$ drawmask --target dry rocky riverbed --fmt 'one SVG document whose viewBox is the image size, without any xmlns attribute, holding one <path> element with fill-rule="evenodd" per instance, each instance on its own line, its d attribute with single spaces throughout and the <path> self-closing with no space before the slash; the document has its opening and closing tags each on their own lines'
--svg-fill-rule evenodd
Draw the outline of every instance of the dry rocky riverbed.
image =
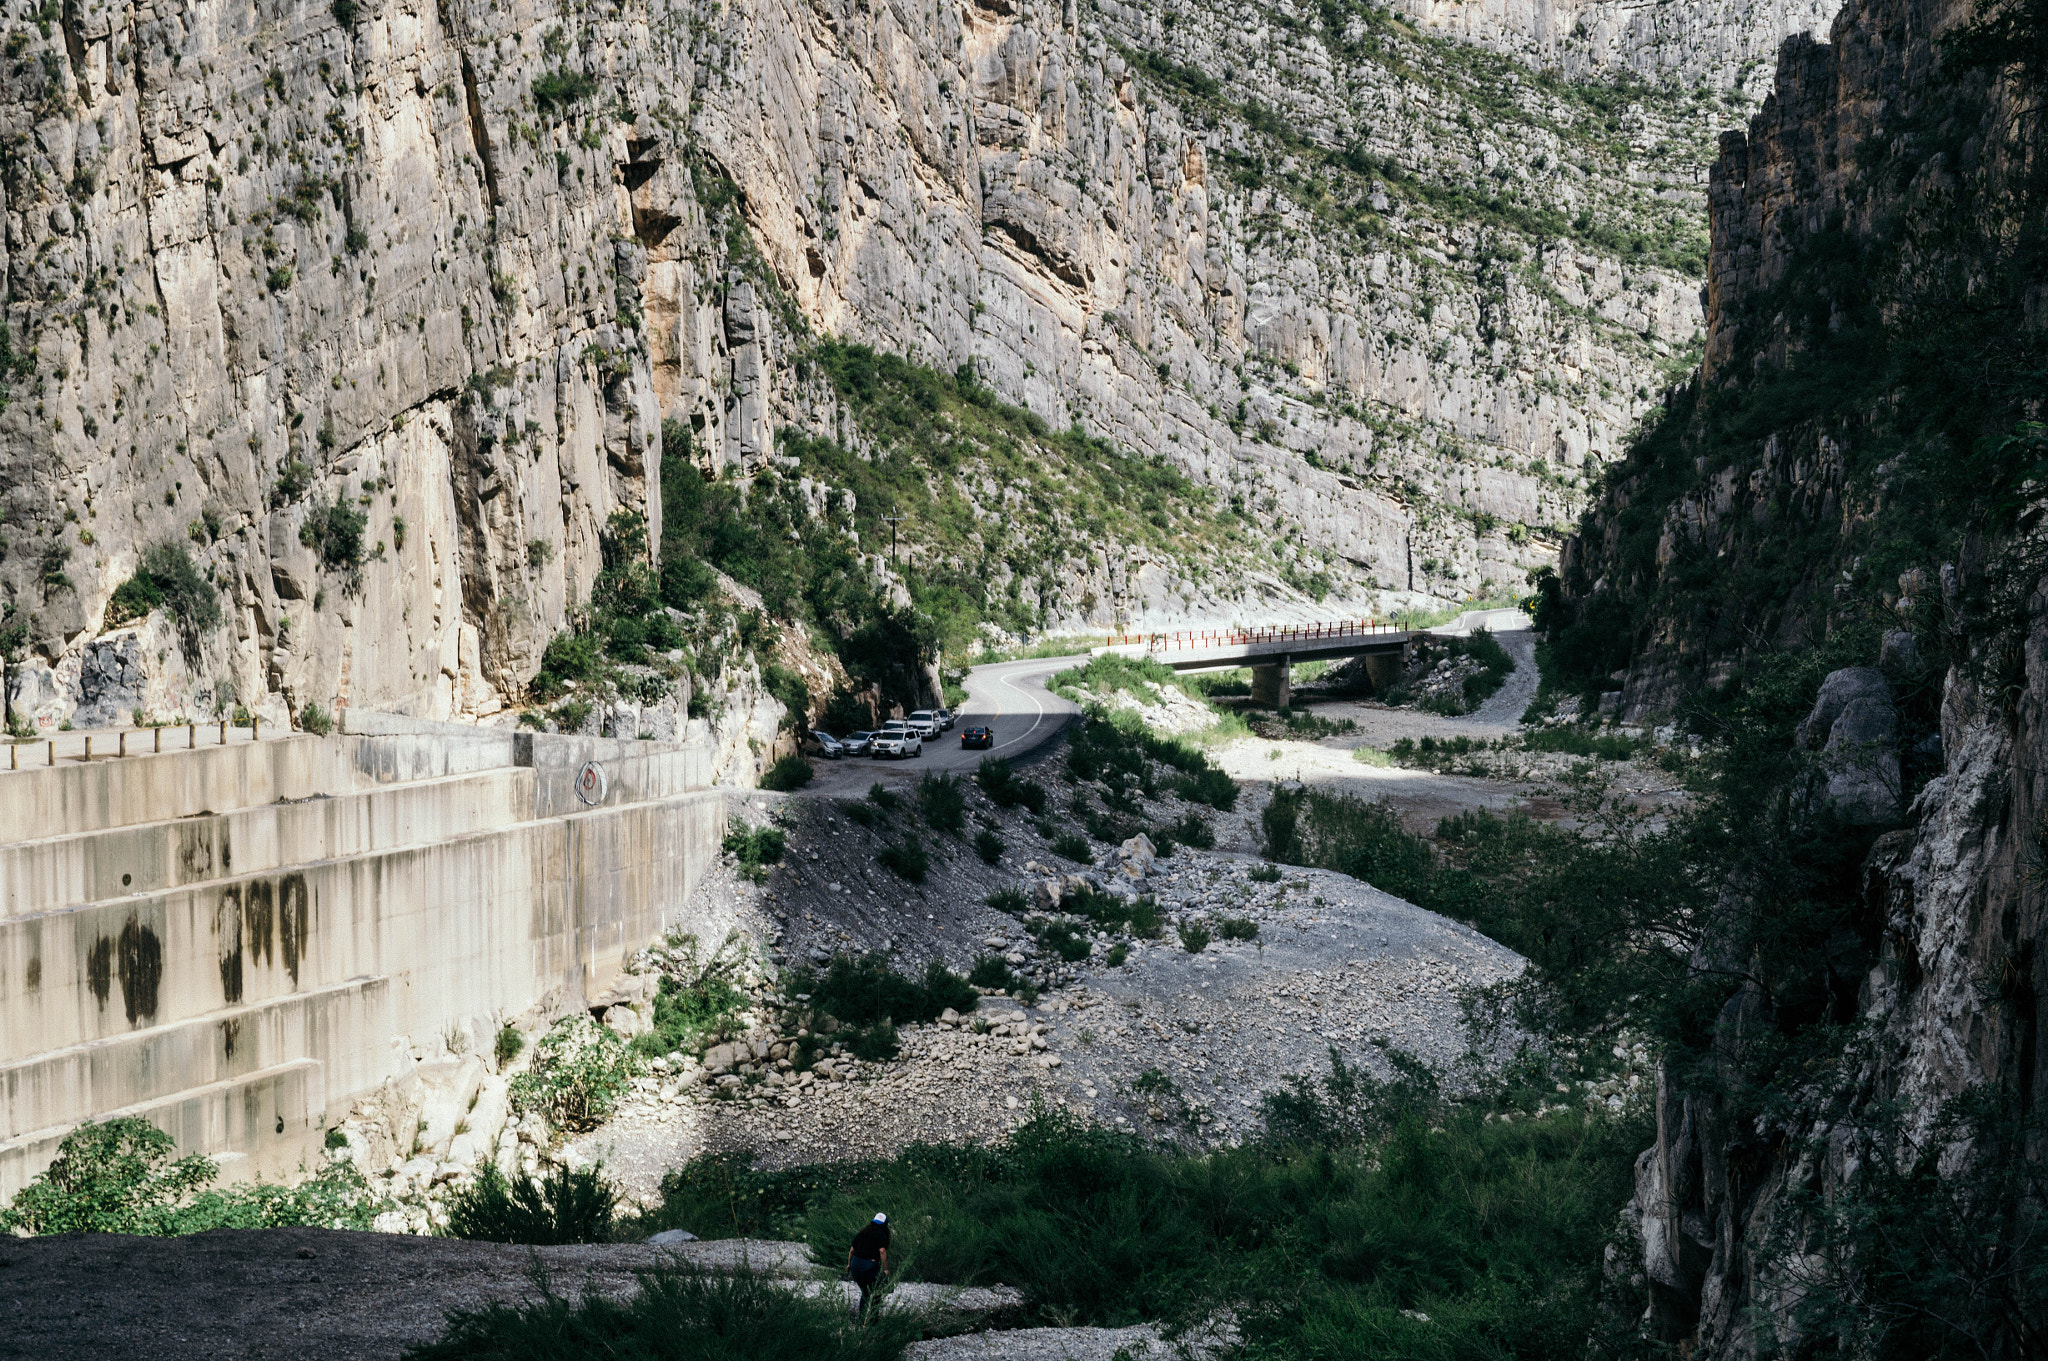
<svg viewBox="0 0 2048 1361">
<path fill-rule="evenodd" d="M 1291 1075 L 1323 1073 L 1333 1046 L 1350 1062 L 1384 1074 L 1386 1049 L 1406 1050 L 1447 1071 L 1467 1052 L 1461 994 L 1519 970 L 1517 955 L 1473 931 L 1338 874 L 1292 868 L 1280 874 L 1244 853 L 1181 850 L 1156 860 L 1141 846 L 1106 851 L 1089 874 L 1096 883 L 1154 897 L 1169 924 L 1158 940 L 1096 934 L 1089 960 L 1065 964 L 1037 947 L 1020 917 L 987 906 L 991 889 L 1016 886 L 1049 907 L 1057 885 L 1078 886 L 1084 869 L 1051 855 L 1023 818 L 988 806 L 976 793 L 971 806 L 1019 850 L 994 869 L 956 848 L 943 852 L 924 886 L 905 885 L 871 863 L 876 834 L 853 825 L 832 801 L 749 795 L 734 813 L 755 818 L 777 811 L 790 839 L 783 863 L 758 889 L 727 866 L 699 891 L 739 920 L 751 919 L 792 963 L 865 947 L 888 950 L 906 973 L 935 956 L 962 970 L 978 955 L 993 953 L 1044 984 L 1034 1001 L 994 994 L 960 1019 L 901 1028 L 901 1054 L 886 1063 L 864 1063 L 840 1053 L 802 1075 L 781 1054 L 773 1004 L 762 1007 L 741 1051 L 714 1049 L 700 1066 L 641 1079 L 609 1123 L 567 1146 L 571 1161 L 600 1161 L 635 1196 L 652 1197 L 662 1172 L 700 1153 L 749 1148 L 765 1166 L 885 1154 L 910 1141 L 997 1141 L 1039 1106 L 1194 1146 L 1238 1141 L 1260 1128 L 1260 1099 Z M 1209 929 L 1212 940 L 1190 952 L 1177 929 L 1183 923 Z M 1249 811 L 1211 819 L 1245 841 Z M 1157 823 L 1186 810 L 1174 799 L 1147 810 Z M 1253 939 L 1221 940 L 1223 922 L 1257 930 Z M 1120 943 L 1128 957 L 1112 967 L 1108 952 Z"/>
</svg>

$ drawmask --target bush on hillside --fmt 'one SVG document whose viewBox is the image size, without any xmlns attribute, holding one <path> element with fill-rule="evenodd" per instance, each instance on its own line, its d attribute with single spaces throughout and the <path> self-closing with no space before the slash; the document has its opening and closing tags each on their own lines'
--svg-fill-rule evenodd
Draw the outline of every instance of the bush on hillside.
<svg viewBox="0 0 2048 1361">
<path fill-rule="evenodd" d="M 760 778 L 759 785 L 761 789 L 773 792 L 786 792 L 796 790 L 810 783 L 815 775 L 815 771 L 808 761 L 797 755 L 786 755 L 775 762 Z"/>
<path fill-rule="evenodd" d="M 520 1114 L 540 1113 L 554 1128 L 574 1132 L 594 1128 L 606 1119 L 627 1090 L 639 1066 L 633 1053 L 618 1033 L 580 1013 L 556 1021 L 537 1043 L 529 1070 L 514 1077 L 510 1085 L 511 1105 Z"/>
<path fill-rule="evenodd" d="M 302 1226 L 367 1230 L 381 1205 L 353 1163 L 329 1161 L 316 1175 L 293 1187 L 256 1183 L 210 1190 L 219 1170 L 211 1158 L 196 1154 L 177 1159 L 172 1137 L 139 1117 L 81 1123 L 64 1138 L 54 1161 L 0 1212 L 0 1231 L 35 1235 L 77 1232 L 178 1235 L 221 1228 L 252 1229 Z"/>
<path fill-rule="evenodd" d="M 475 1181 L 449 1199 L 446 1236 L 471 1240 L 544 1246 L 604 1242 L 610 1239 L 620 1196 L 598 1166 L 576 1170 L 558 1167 L 539 1180 L 523 1173 L 508 1181 L 494 1165 L 486 1164 Z"/>
</svg>

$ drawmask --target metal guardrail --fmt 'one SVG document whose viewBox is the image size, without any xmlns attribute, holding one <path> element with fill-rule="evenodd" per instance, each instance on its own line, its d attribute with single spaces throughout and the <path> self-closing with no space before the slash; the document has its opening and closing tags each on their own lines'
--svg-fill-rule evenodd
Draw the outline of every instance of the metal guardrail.
<svg viewBox="0 0 2048 1361">
<path fill-rule="evenodd" d="M 1107 647 L 1143 645 L 1151 652 L 1185 649 L 1202 649 L 1274 642 L 1301 641 L 1305 642 L 1328 641 L 1406 631 L 1393 624 L 1361 620 L 1328 624 L 1231 630 L 1187 630 L 1170 633 L 1114 635 L 1107 639 Z"/>
</svg>

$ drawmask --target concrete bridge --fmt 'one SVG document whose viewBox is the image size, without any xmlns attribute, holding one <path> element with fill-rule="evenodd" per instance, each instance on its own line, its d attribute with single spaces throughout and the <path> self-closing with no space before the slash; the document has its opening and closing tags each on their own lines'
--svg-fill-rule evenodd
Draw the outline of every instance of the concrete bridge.
<svg viewBox="0 0 2048 1361">
<path fill-rule="evenodd" d="M 1136 635 L 1112 636 L 1098 652 L 1151 660 L 1183 672 L 1252 667 L 1252 698 L 1256 703 L 1285 708 L 1291 703 L 1291 665 L 1306 661 L 1364 657 L 1369 678 L 1377 692 L 1397 678 L 1408 659 L 1415 632 L 1371 620 L 1268 628 L 1192 630 Z"/>
<path fill-rule="evenodd" d="M 210 727 L 104 741 L 92 756 L 39 742 L 0 762 L 0 1204 L 46 1166 L 63 1136 L 82 1119 L 140 1115 L 173 1134 L 181 1150 L 220 1156 L 226 1177 L 281 1177 L 318 1160 L 324 1131 L 360 1096 L 411 1070 L 423 1053 L 484 1052 L 505 1020 L 561 1015 L 603 990 L 631 954 L 677 921 L 692 885 L 718 854 L 725 814 L 703 747 L 487 730 L 343 711 L 346 731 L 327 737 L 293 734 L 254 740 L 246 730 Z"/>
</svg>

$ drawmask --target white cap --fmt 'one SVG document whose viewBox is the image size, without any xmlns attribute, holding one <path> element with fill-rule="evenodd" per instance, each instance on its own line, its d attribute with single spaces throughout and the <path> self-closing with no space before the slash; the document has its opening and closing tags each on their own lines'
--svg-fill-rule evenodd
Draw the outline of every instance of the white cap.
<svg viewBox="0 0 2048 1361">
<path fill-rule="evenodd" d="M 874 1215 L 872 1222 L 879 1224 L 885 1224 L 889 1221 L 886 1213 L 878 1213 Z"/>
</svg>

